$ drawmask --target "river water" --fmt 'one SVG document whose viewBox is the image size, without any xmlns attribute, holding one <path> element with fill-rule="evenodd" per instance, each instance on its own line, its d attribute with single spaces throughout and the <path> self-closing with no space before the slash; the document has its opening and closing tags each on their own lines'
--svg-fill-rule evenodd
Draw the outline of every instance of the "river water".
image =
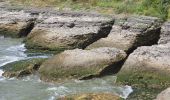
<svg viewBox="0 0 170 100">
<path fill-rule="evenodd" d="M 33 75 L 26 77 L 22 79 L 11 78 L 11 79 L 4 78 L 2 75 L 3 71 L 4 70 L 0 69 L 0 100 L 56 100 L 56 98 L 67 95 L 72 94 L 81 93 L 104 92 L 116 94 L 124 98 L 128 98 L 127 97 L 132 91 L 131 87 L 129 86 L 117 86 L 114 84 L 116 80 L 116 76 L 109 76 L 98 79 L 95 79 L 83 81 L 73 80 L 66 82 L 63 84 L 56 84 L 46 83 L 41 81 L 38 76 L 33 76 Z M 30 58 L 49 57 L 49 55 L 43 54 L 31 54 L 33 56 L 28 56 L 31 55 L 24 52 L 27 50 L 25 48 L 23 43 L 22 45 L 22 39 L 15 39 L 0 37 L 0 67 L 8 63 L 21 60 Z"/>
</svg>

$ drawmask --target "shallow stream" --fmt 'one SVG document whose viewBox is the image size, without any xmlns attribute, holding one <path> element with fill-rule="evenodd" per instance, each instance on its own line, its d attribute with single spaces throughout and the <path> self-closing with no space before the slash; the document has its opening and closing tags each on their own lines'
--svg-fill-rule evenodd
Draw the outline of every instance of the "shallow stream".
<svg viewBox="0 0 170 100">
<path fill-rule="evenodd" d="M 132 91 L 131 87 L 129 86 L 119 86 L 115 85 L 116 80 L 116 76 L 109 76 L 98 79 L 95 79 L 83 81 L 74 80 L 67 82 L 63 84 L 56 84 L 46 83 L 41 81 L 38 76 L 33 76 L 33 75 L 26 77 L 22 79 L 11 78 L 11 79 L 4 78 L 2 75 L 3 71 L 4 70 L 0 69 L 0 100 L 56 100 L 56 98 L 67 95 L 71 94 L 82 93 L 103 92 L 107 92 L 119 95 L 124 98 L 126 98 Z M 26 49 L 25 48 L 23 43 L 22 45 L 22 39 L 15 39 L 0 37 L 0 67 L 8 63 L 25 59 L 32 58 L 49 57 L 49 55 L 37 53 L 38 54 L 31 54 L 31 56 L 27 53 L 25 53 Z"/>
</svg>

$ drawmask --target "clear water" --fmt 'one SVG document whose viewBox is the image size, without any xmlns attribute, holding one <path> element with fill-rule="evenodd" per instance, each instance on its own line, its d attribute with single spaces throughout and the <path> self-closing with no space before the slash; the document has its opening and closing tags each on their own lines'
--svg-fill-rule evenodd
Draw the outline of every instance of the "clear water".
<svg viewBox="0 0 170 100">
<path fill-rule="evenodd" d="M 0 100 L 55 100 L 56 98 L 70 94 L 82 93 L 101 92 L 107 92 L 119 95 L 124 98 L 126 98 L 132 91 L 131 87 L 129 86 L 117 86 L 114 84 L 116 80 L 116 76 L 108 76 L 103 78 L 90 80 L 83 81 L 73 80 L 66 82 L 62 84 L 55 84 L 45 83 L 41 81 L 40 80 L 38 76 L 29 76 L 22 79 L 17 79 L 13 78 L 11 79 L 7 79 L 1 76 L 3 72 L 4 71 L 0 70 Z M 15 39 L 0 37 L 0 66 L 2 66 L 8 63 L 24 59 L 39 57 L 48 57 L 47 55 L 41 54 L 37 54 L 38 55 L 36 56 L 29 57 L 23 52 L 27 49 L 24 48 L 24 44 L 21 43 L 22 39 Z M 33 54 L 33 55 L 37 55 L 35 54 Z"/>
</svg>

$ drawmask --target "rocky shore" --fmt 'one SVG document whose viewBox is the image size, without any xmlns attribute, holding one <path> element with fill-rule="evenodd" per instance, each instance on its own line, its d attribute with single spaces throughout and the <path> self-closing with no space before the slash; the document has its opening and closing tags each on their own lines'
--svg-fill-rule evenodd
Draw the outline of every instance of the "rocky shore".
<svg viewBox="0 0 170 100">
<path fill-rule="evenodd" d="M 164 22 L 160 19 L 155 17 L 141 16 L 115 17 L 116 16 L 77 12 L 57 11 L 49 9 L 25 8 L 15 8 L 3 2 L 0 2 L 0 34 L 6 36 L 18 38 L 23 37 L 25 38 L 24 42 L 27 49 L 36 50 L 46 50 L 50 52 L 57 52 L 52 58 L 47 59 L 34 59 L 32 60 L 15 62 L 4 66 L 5 73 L 3 75 L 6 77 L 21 77 L 38 72 L 43 81 L 52 82 L 64 82 L 65 80 L 78 79 L 84 79 L 99 78 L 103 76 L 115 74 L 118 79 L 118 84 L 131 85 L 137 92 L 129 96 L 129 100 L 137 100 L 144 99 L 148 100 L 155 99 L 157 94 L 170 86 L 170 59 L 170 22 Z M 168 96 L 159 94 L 156 100 L 168 100 Z M 98 95 L 90 94 L 92 95 L 85 95 L 86 98 L 90 96 L 91 100 L 99 100 L 94 98 L 98 98 Z M 103 97 L 111 94 L 99 94 Z M 72 99 L 75 100 L 85 100 L 83 99 Z M 114 100 L 109 98 L 104 100 Z M 118 100 L 116 96 L 115 100 Z M 63 100 L 69 100 L 64 98 Z M 111 95 L 111 97 L 115 97 Z"/>
</svg>

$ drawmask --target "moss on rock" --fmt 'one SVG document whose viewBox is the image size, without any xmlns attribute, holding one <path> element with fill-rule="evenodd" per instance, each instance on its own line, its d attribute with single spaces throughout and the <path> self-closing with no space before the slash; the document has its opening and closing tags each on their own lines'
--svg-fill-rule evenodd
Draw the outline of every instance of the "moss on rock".
<svg viewBox="0 0 170 100">
<path fill-rule="evenodd" d="M 50 82 L 62 82 L 69 79 L 88 79 L 102 76 L 115 73 L 115 71 L 119 68 L 121 64 L 124 60 L 126 56 L 126 53 L 121 50 L 114 48 L 97 48 L 99 49 L 85 50 L 79 49 L 71 50 L 67 50 L 57 55 L 56 55 L 43 63 L 40 67 L 39 72 L 42 80 Z"/>
<path fill-rule="evenodd" d="M 3 76 L 11 78 L 12 77 L 21 77 L 32 74 L 33 73 L 37 70 L 39 69 L 39 67 L 42 63 L 43 62 L 47 59 L 45 58 L 32 58 L 34 59 L 30 59 L 18 61 L 10 63 L 6 65 L 2 66 L 2 69 L 6 71 L 3 73 Z"/>
<path fill-rule="evenodd" d="M 117 83 L 120 84 L 124 85 L 128 85 L 132 86 L 132 87 L 134 90 L 134 92 L 129 96 L 127 100 L 152 100 L 156 98 L 157 94 L 164 90 L 165 89 L 170 86 L 170 75 L 164 73 L 160 73 L 155 71 L 143 70 L 133 71 L 129 71 L 125 70 L 127 71 L 122 71 L 118 73 L 117 78 L 118 76 L 117 81 Z"/>
</svg>

